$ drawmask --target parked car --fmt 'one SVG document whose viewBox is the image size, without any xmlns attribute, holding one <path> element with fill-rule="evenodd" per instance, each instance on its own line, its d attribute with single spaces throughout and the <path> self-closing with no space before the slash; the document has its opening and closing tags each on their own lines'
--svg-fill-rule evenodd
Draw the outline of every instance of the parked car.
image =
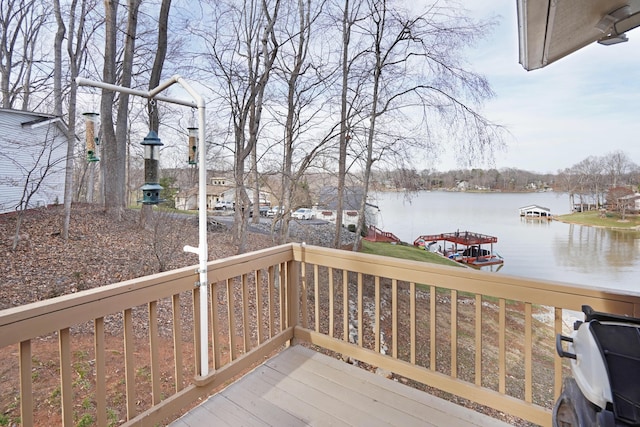
<svg viewBox="0 0 640 427">
<path fill-rule="evenodd" d="M 224 201 L 218 201 L 214 207 L 217 210 L 221 210 L 232 209 L 234 204 L 232 202 Z"/>
<path fill-rule="evenodd" d="M 292 213 L 292 218 L 294 219 L 307 220 L 312 219 L 314 218 L 314 214 L 312 210 L 308 208 L 301 208 Z"/>
<path fill-rule="evenodd" d="M 273 206 L 267 211 L 266 216 L 269 217 L 275 217 L 279 215 L 282 216 L 284 213 L 284 208 L 280 206 Z"/>
</svg>

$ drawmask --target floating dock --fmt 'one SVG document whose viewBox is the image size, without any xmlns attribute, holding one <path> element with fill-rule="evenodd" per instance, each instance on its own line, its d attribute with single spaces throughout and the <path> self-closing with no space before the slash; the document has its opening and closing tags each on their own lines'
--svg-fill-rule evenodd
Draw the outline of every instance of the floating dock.
<svg viewBox="0 0 640 427">
<path fill-rule="evenodd" d="M 456 231 L 456 232 L 436 234 L 437 235 L 422 235 L 415 239 L 414 246 L 421 247 L 428 249 L 432 247 L 439 242 L 444 242 L 437 247 L 443 255 L 455 261 L 477 267 L 503 264 L 505 260 L 493 251 L 493 245 L 498 241 L 497 237 L 466 231 Z M 490 249 L 482 248 L 482 245 L 490 245 Z"/>
</svg>

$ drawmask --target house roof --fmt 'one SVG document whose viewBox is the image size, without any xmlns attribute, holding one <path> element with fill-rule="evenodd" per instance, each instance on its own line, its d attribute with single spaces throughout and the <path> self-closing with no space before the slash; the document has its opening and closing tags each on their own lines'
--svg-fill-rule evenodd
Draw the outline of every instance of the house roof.
<svg viewBox="0 0 640 427">
<path fill-rule="evenodd" d="M 517 0 L 520 63 L 527 71 L 544 67 L 594 42 L 609 45 L 626 40 L 626 32 L 640 25 L 640 0 L 583 0 L 579 2 L 550 0 Z"/>
<path fill-rule="evenodd" d="M 198 191 L 199 191 L 198 187 L 194 187 L 189 189 L 181 190 L 176 194 L 176 197 L 182 198 L 193 197 L 198 195 Z"/>
<path fill-rule="evenodd" d="M 61 117 L 53 115 L 33 112 L 21 110 L 10 109 L 6 109 L 0 108 L 0 114 L 9 114 L 27 116 L 31 119 L 30 120 L 22 121 L 20 126 L 24 127 L 35 128 L 41 126 L 45 126 L 51 124 L 55 124 L 61 128 L 65 133 L 67 129 L 67 124 L 63 121 Z"/>
<path fill-rule="evenodd" d="M 550 210 L 549 208 L 540 206 L 538 205 L 529 205 L 520 208 L 519 207 L 520 211 L 537 210 L 545 211 L 549 212 Z"/>
<path fill-rule="evenodd" d="M 636 193 L 635 194 L 631 194 L 623 196 L 616 198 L 619 200 L 633 200 L 640 199 L 640 194 Z"/>
</svg>

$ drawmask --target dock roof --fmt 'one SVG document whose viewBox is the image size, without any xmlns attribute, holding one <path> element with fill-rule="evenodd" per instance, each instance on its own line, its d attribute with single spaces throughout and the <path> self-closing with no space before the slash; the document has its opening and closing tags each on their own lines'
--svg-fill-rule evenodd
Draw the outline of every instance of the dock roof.
<svg viewBox="0 0 640 427">
<path fill-rule="evenodd" d="M 467 245 L 467 246 L 484 244 L 495 243 L 498 241 L 497 237 L 482 234 L 468 231 L 456 231 L 456 232 L 436 234 L 437 235 L 423 235 L 417 238 L 416 241 L 420 239 L 427 241 L 437 241 L 441 240 L 459 244 Z"/>
</svg>

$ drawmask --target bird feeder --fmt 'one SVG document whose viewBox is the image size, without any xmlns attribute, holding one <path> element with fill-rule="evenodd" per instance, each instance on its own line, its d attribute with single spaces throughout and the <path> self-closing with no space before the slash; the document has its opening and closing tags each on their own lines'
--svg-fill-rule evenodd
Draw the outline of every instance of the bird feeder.
<svg viewBox="0 0 640 427">
<path fill-rule="evenodd" d="M 163 145 L 156 132 L 151 130 L 141 143 L 144 147 L 144 171 L 145 183 L 141 188 L 143 195 L 142 204 L 157 204 L 161 202 L 160 197 L 160 191 L 164 188 L 159 185 L 159 149 Z"/>
<path fill-rule="evenodd" d="M 96 146 L 99 142 L 99 140 L 96 134 L 97 123 L 99 114 L 97 113 L 90 112 L 88 113 L 82 113 L 85 118 L 86 134 L 86 145 L 87 161 L 92 162 L 96 162 L 100 159 L 97 157 Z"/>
<path fill-rule="evenodd" d="M 188 127 L 188 164 L 193 165 L 197 164 L 197 145 L 198 127 Z"/>
</svg>

